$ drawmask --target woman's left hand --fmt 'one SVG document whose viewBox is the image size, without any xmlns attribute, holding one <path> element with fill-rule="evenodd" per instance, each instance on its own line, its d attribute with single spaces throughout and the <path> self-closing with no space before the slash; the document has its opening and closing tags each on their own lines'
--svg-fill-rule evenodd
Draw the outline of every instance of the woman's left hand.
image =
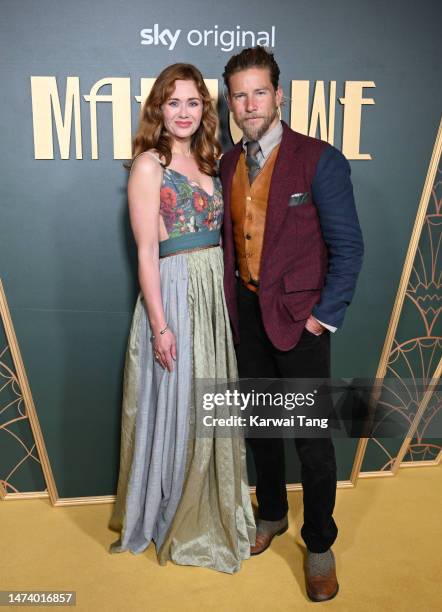
<svg viewBox="0 0 442 612">
<path fill-rule="evenodd" d="M 167 368 L 170 373 L 173 369 L 173 363 L 176 359 L 176 341 L 175 336 L 171 330 L 169 328 L 166 332 L 155 339 L 153 345 L 154 354 L 155 358 L 163 368 Z"/>
</svg>

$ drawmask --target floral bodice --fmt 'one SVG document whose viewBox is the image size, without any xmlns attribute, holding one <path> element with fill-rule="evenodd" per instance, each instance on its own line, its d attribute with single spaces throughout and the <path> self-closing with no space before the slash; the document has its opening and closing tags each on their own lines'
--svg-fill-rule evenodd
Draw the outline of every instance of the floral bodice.
<svg viewBox="0 0 442 612">
<path fill-rule="evenodd" d="M 213 177 L 214 193 L 210 195 L 195 183 L 190 181 L 186 176 L 172 169 L 165 167 L 162 186 L 160 193 L 160 213 L 164 221 L 169 238 L 176 238 L 185 234 L 197 232 L 203 230 L 219 230 L 222 224 L 223 216 L 223 203 L 220 177 Z"/>
</svg>

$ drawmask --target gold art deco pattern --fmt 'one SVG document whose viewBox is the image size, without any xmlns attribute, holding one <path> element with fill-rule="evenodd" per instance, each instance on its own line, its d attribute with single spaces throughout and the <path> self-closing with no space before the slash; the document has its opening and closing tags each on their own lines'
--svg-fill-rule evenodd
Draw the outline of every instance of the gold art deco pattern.
<svg viewBox="0 0 442 612">
<path fill-rule="evenodd" d="M 384 382 L 379 386 L 378 402 L 387 412 L 394 413 L 395 418 L 403 421 L 405 438 L 372 438 L 368 440 L 361 440 L 358 451 L 364 464 L 370 466 L 370 472 L 361 471 L 361 476 L 376 475 L 375 471 L 394 474 L 400 466 L 432 463 L 436 464 L 442 456 L 442 439 L 431 439 L 428 434 L 434 424 L 440 410 L 442 397 L 439 382 L 442 359 L 441 283 L 442 267 L 441 231 L 442 227 L 442 130 L 440 126 L 412 236 L 377 375 Z"/>
<path fill-rule="evenodd" d="M 431 370 L 440 361 L 442 352 L 442 324 L 441 317 L 442 297 L 441 292 L 442 276 L 442 159 L 440 156 L 426 215 L 421 238 L 406 294 L 409 303 L 413 305 L 421 320 L 421 324 L 425 329 L 425 337 L 419 341 L 425 345 L 419 354 L 426 354 L 428 364 L 426 372 L 427 377 L 431 374 Z M 430 439 L 427 433 L 438 417 L 442 406 L 442 390 L 439 384 L 435 389 L 424 413 L 417 426 L 416 432 L 402 461 L 402 465 L 425 461 L 437 461 L 442 455 L 442 439 Z"/>
<path fill-rule="evenodd" d="M 0 432 L 0 498 L 5 499 L 20 497 L 47 497 L 44 467 L 40 459 L 40 449 L 45 454 L 43 442 L 30 391 L 2 285 L 0 280 Z"/>
</svg>

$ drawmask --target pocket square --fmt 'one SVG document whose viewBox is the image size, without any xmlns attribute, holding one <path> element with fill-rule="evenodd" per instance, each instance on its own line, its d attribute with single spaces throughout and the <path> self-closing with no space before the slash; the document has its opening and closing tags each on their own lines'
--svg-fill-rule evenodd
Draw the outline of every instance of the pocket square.
<svg viewBox="0 0 442 612">
<path fill-rule="evenodd" d="M 310 193 L 308 192 L 304 192 L 302 193 L 295 193 L 291 195 L 289 199 L 288 206 L 296 206 L 300 204 L 308 202 L 310 198 Z"/>
</svg>

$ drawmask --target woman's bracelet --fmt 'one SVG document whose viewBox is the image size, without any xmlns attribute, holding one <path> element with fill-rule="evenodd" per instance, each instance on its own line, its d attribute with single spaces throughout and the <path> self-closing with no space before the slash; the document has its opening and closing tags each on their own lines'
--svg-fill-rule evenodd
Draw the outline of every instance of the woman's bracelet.
<svg viewBox="0 0 442 612">
<path fill-rule="evenodd" d="M 159 331 L 160 335 L 163 335 L 169 328 L 167 323 L 165 327 L 165 328 Z M 153 333 L 151 336 L 151 340 L 152 340 L 156 339 L 157 335 L 156 337 Z"/>
</svg>

